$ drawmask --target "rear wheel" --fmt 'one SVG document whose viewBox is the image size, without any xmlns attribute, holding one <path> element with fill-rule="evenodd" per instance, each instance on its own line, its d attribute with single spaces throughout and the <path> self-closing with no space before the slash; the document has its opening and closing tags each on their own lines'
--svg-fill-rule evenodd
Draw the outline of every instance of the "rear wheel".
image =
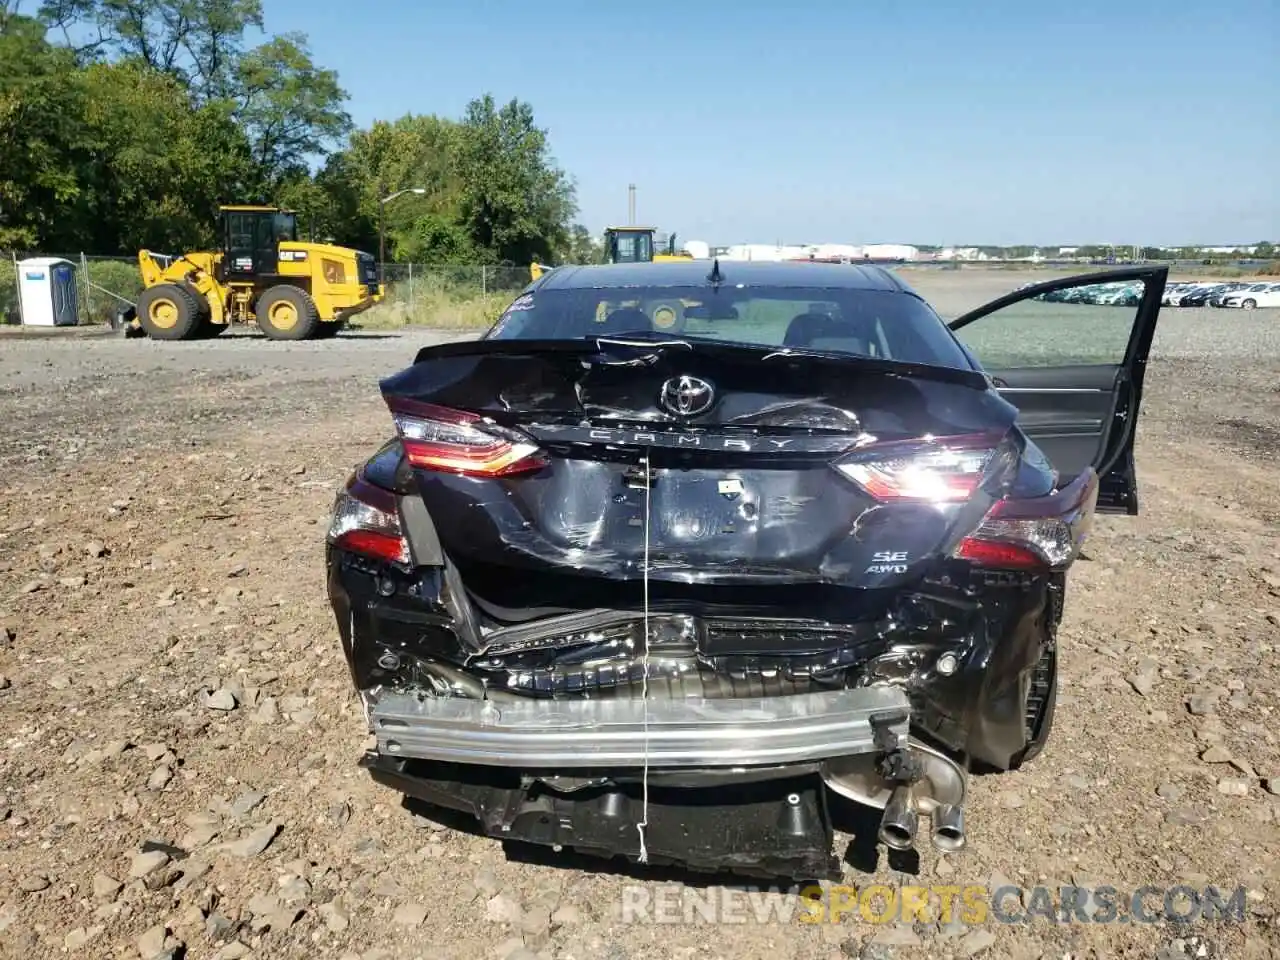
<svg viewBox="0 0 1280 960">
<path fill-rule="evenodd" d="M 1253 298 L 1243 300 L 1241 305 L 1244 310 L 1252 310 L 1256 308 L 1257 304 Z"/>
<path fill-rule="evenodd" d="M 318 311 L 314 302 L 308 294 L 300 288 L 287 285 L 281 285 L 267 290 L 259 298 L 255 307 L 255 316 L 259 327 L 268 338 L 280 340 L 303 340 L 314 336 L 320 324 Z"/>
<path fill-rule="evenodd" d="M 161 340 L 181 340 L 194 339 L 200 330 L 201 313 L 199 301 L 190 291 L 176 284 L 159 284 L 142 291 L 137 304 L 137 315 L 141 326 L 148 336 Z"/>
</svg>

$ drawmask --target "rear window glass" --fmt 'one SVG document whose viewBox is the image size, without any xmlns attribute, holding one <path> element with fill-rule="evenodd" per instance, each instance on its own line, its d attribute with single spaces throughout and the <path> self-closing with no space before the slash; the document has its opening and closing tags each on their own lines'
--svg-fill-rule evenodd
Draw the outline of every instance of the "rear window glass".
<svg viewBox="0 0 1280 960">
<path fill-rule="evenodd" d="M 714 292 L 705 287 L 653 287 L 544 289 L 523 295 L 513 302 L 486 336 L 492 339 L 574 339 L 631 334 L 666 335 L 725 342 L 811 350 L 963 368 L 971 366 L 949 331 L 929 306 L 913 295 L 898 292 L 852 289 L 743 287 L 724 286 Z"/>
</svg>

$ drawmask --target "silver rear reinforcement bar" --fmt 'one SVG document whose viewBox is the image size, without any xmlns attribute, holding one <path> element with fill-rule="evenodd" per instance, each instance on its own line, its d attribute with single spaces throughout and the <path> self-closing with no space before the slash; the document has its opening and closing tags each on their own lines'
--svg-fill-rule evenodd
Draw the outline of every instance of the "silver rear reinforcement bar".
<svg viewBox="0 0 1280 960">
<path fill-rule="evenodd" d="M 801 695 L 743 699 L 649 699 L 646 731 L 644 701 L 631 699 L 486 701 L 451 697 L 438 698 L 383 689 L 368 694 L 369 717 L 380 755 L 472 764 L 535 768 L 639 767 L 647 761 L 650 767 L 711 767 L 799 763 L 892 748 L 895 735 L 906 743 L 910 708 L 905 694 L 895 687 L 867 687 Z"/>
</svg>

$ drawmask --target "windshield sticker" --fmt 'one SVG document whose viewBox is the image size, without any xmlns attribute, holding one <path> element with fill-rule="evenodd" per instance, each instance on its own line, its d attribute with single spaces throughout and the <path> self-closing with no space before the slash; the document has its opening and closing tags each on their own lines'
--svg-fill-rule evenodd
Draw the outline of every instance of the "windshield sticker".
<svg viewBox="0 0 1280 960">
<path fill-rule="evenodd" d="M 532 294 L 526 294 L 517 298 L 507 309 L 506 313 L 531 310 L 534 306 Z"/>
</svg>

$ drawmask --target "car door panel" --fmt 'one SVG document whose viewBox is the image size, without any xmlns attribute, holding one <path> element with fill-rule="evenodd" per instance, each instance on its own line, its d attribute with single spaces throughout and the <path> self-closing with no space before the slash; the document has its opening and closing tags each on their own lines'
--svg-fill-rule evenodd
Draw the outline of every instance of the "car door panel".
<svg viewBox="0 0 1280 960">
<path fill-rule="evenodd" d="M 1019 410 L 1019 426 L 1042 450 L 1067 481 L 1092 465 L 1100 475 L 1099 511 L 1137 514 L 1137 496 L 1132 447 L 1146 364 L 1167 277 L 1167 266 L 1131 268 L 1062 278 L 1023 288 L 952 321 L 949 326 L 989 375 L 996 389 Z M 1141 289 L 1129 303 L 1054 298 L 1110 285 L 1141 283 Z M 987 343 L 976 346 L 971 335 L 986 321 Z"/>
<path fill-rule="evenodd" d="M 1001 395 L 1019 409 L 1019 424 L 1065 476 L 1076 476 L 1097 458 L 1105 429 L 1113 414 L 1114 396 L 1119 367 L 1104 365 L 1082 365 L 1072 367 L 1004 369 L 990 371 Z"/>
</svg>

